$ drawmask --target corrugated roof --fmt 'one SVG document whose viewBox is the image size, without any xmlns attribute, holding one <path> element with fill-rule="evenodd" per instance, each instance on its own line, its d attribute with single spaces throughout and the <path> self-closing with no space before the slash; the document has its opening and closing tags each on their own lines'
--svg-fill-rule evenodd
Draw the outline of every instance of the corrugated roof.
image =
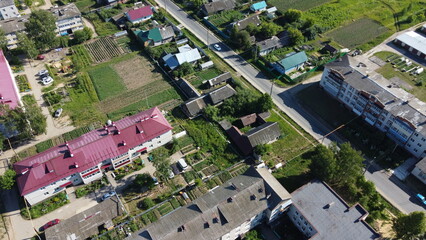
<svg viewBox="0 0 426 240">
<path fill-rule="evenodd" d="M 12 109 L 16 107 L 20 104 L 20 95 L 19 95 L 17 86 L 8 62 L 2 50 L 0 48 L 0 104 L 6 104 Z"/>
<path fill-rule="evenodd" d="M 0 0 L 0 8 L 2 8 L 10 6 L 15 6 L 14 0 Z"/>
<path fill-rule="evenodd" d="M 259 2 L 252 4 L 250 8 L 256 11 L 258 11 L 259 10 L 267 7 L 267 3 L 264 1 L 260 1 L 262 2 Z"/>
<path fill-rule="evenodd" d="M 5 32 L 6 36 L 7 34 L 19 32 L 25 30 L 25 23 L 28 19 L 30 15 L 24 15 L 20 17 L 16 17 L 3 20 L 0 21 L 0 27 Z"/>
<path fill-rule="evenodd" d="M 129 10 L 127 13 L 127 15 L 130 21 L 134 21 L 145 17 L 153 15 L 152 7 L 149 5 L 141 8 Z"/>
<path fill-rule="evenodd" d="M 94 130 L 79 137 L 69 142 L 68 145 L 75 157 L 69 157 L 68 147 L 64 144 L 56 146 L 34 156 L 25 159 L 14 164 L 14 170 L 19 174 L 25 169 L 30 170 L 22 175 L 18 175 L 17 180 L 18 185 L 21 195 L 25 195 L 40 188 L 72 174 L 83 171 L 98 164 L 104 160 L 126 153 L 129 149 L 167 132 L 173 128 L 170 125 L 161 113 L 159 109 L 155 107 L 132 116 L 127 117 L 120 120 L 115 123 L 116 127 L 110 126 L 108 135 L 104 128 Z M 46 167 L 53 172 L 46 171 L 42 172 Z M 127 142 L 125 146 L 121 144 L 123 141 Z M 73 167 L 76 163 L 78 164 L 78 168 Z M 121 134 L 116 134 L 117 128 Z M 140 119 L 147 119 L 141 122 Z M 139 133 L 143 130 L 143 134 Z"/>
<path fill-rule="evenodd" d="M 159 28 L 154 28 L 147 31 L 141 31 L 138 33 L 138 37 L 143 41 L 145 42 L 149 40 L 153 40 L 154 42 L 158 42 L 162 40 L 162 37 Z"/>
<path fill-rule="evenodd" d="M 424 54 L 426 54 L 426 38 L 423 36 L 413 31 L 411 31 L 400 35 L 395 39 L 397 39 L 402 42 L 415 49 L 423 53 Z"/>
<path fill-rule="evenodd" d="M 188 51 L 177 53 L 175 56 L 179 64 L 180 65 L 186 62 L 191 63 L 196 61 L 202 58 L 197 48 L 195 48 Z"/>
<path fill-rule="evenodd" d="M 293 68 L 307 61 L 308 59 L 306 53 L 303 51 L 297 53 L 283 59 L 279 61 L 279 63 L 285 70 Z"/>
<path fill-rule="evenodd" d="M 81 13 L 74 3 L 72 3 L 65 5 L 61 6 L 51 7 L 50 10 L 57 19 L 59 21 L 67 19 L 72 18 L 79 16 L 81 16 Z"/>
</svg>

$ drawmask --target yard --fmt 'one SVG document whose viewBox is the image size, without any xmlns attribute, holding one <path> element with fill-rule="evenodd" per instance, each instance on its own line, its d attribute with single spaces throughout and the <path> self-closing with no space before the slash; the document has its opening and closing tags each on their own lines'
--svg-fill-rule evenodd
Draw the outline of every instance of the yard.
<svg viewBox="0 0 426 240">
<path fill-rule="evenodd" d="M 198 89 L 202 89 L 203 82 L 211 79 L 221 74 L 222 72 L 218 69 L 214 67 L 214 68 L 207 69 L 202 71 L 198 71 L 194 74 L 188 77 L 186 77 L 189 82 L 196 88 Z"/>
<path fill-rule="evenodd" d="M 239 20 L 244 19 L 244 14 L 239 11 L 235 10 L 229 10 L 219 13 L 215 14 L 209 17 L 208 20 L 214 25 L 219 28 L 225 28 L 231 23 Z"/>
<path fill-rule="evenodd" d="M 292 9 L 297 9 L 303 11 L 319 6 L 330 1 L 331 0 L 271 0 L 267 3 L 276 7 L 280 10 L 285 11 L 291 8 Z"/>
<path fill-rule="evenodd" d="M 107 98 L 117 95 L 121 93 L 126 89 L 122 80 L 120 77 L 112 67 L 108 65 L 104 65 L 97 67 L 90 70 L 87 72 L 92 80 L 99 98 L 101 101 Z"/>
<path fill-rule="evenodd" d="M 326 34 L 344 47 L 352 49 L 375 39 L 380 36 L 384 35 L 383 39 L 390 34 L 385 34 L 390 30 L 376 21 L 372 20 L 368 18 L 361 18 L 357 20 L 346 25 L 336 29 Z"/>
</svg>

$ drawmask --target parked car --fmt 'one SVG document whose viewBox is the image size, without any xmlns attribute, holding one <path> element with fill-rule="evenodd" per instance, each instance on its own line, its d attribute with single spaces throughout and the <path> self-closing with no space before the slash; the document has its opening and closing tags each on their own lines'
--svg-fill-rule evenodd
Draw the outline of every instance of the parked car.
<svg viewBox="0 0 426 240">
<path fill-rule="evenodd" d="M 56 110 L 54 114 L 54 117 L 59 118 L 61 115 L 63 111 L 63 110 L 64 109 L 60 108 Z"/>
<path fill-rule="evenodd" d="M 117 194 L 113 191 L 111 191 L 105 194 L 101 197 L 101 201 L 104 201 L 110 198 L 115 195 Z"/>
<path fill-rule="evenodd" d="M 419 201 L 420 200 L 421 203 L 425 206 L 426 206 L 426 199 L 423 195 L 419 194 L 417 194 L 416 197 Z"/>
<path fill-rule="evenodd" d="M 171 169 L 169 171 L 169 177 L 168 175 L 169 179 L 172 179 L 175 175 Z"/>
<path fill-rule="evenodd" d="M 221 51 L 222 50 L 219 44 L 214 44 L 214 48 L 218 51 Z"/>
<path fill-rule="evenodd" d="M 40 55 L 37 56 L 37 60 L 44 60 L 45 58 L 45 56 L 40 54 Z"/>
<path fill-rule="evenodd" d="M 182 170 L 186 170 L 188 167 L 188 166 L 184 159 L 182 158 L 178 160 L 178 163 L 180 167 Z"/>
<path fill-rule="evenodd" d="M 158 185 L 159 183 L 157 178 L 156 177 L 152 177 L 153 180 L 155 185 Z"/>
<path fill-rule="evenodd" d="M 45 85 L 51 84 L 53 82 L 53 78 L 52 78 L 49 76 L 42 79 L 42 84 Z"/>
<path fill-rule="evenodd" d="M 36 74 L 39 76 L 43 75 L 48 74 L 48 71 L 45 69 L 41 70 Z"/>
<path fill-rule="evenodd" d="M 172 170 L 174 174 L 175 175 L 181 174 L 180 173 L 180 172 L 179 168 L 176 163 L 172 164 L 171 165 Z"/>
<path fill-rule="evenodd" d="M 59 219 L 55 219 L 51 221 L 50 221 L 41 227 L 40 227 L 39 231 L 44 231 L 49 228 L 61 222 L 60 221 Z"/>
</svg>

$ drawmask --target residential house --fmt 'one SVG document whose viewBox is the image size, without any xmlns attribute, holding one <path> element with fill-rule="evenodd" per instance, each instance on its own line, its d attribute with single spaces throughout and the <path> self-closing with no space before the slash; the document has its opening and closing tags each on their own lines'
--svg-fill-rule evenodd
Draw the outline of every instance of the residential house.
<svg viewBox="0 0 426 240">
<path fill-rule="evenodd" d="M 244 234 L 253 228 L 264 222 L 270 224 L 287 209 L 292 202 L 291 196 L 288 192 L 272 175 L 267 169 L 251 167 L 244 173 L 231 179 L 223 184 L 211 190 L 204 195 L 194 200 L 190 203 L 162 217 L 145 228 L 133 234 L 130 239 L 160 240 L 203 240 L 212 239 L 233 240 L 239 238 Z"/>
<path fill-rule="evenodd" d="M 228 84 L 224 86 L 214 90 L 204 95 L 194 98 L 188 100 L 181 105 L 183 111 L 189 118 L 193 118 L 199 115 L 204 108 L 208 105 L 216 105 L 233 96 L 236 94 L 236 91 Z"/>
<path fill-rule="evenodd" d="M 11 18 L 20 17 L 21 16 L 15 4 L 14 0 L 0 0 L 0 19 L 2 19 L 2 20 Z"/>
<path fill-rule="evenodd" d="M 396 143 L 418 158 L 426 157 L 426 127 L 424 123 L 426 122 L 426 110 L 425 103 L 414 97 L 413 95 L 398 87 L 394 87 L 388 80 L 377 74 L 366 73 L 362 65 L 351 57 L 346 55 L 326 65 L 319 85 L 329 94 L 369 124 L 374 127 L 383 132 Z"/>
<path fill-rule="evenodd" d="M 417 56 L 421 59 L 426 60 L 426 37 L 419 34 L 418 33 L 413 31 L 409 31 L 398 36 L 394 41 L 394 43 L 400 46 Z"/>
<path fill-rule="evenodd" d="M 424 158 L 418 162 L 415 166 L 413 170 L 412 169 L 411 174 L 417 178 L 422 182 L 425 184 L 426 184 L 426 158 Z"/>
<path fill-rule="evenodd" d="M 261 21 L 258 15 L 253 15 L 251 16 L 246 18 L 242 20 L 237 21 L 235 22 L 230 25 L 232 27 L 236 27 L 238 31 L 244 30 L 249 24 L 254 24 L 252 25 L 259 26 L 261 23 Z"/>
<path fill-rule="evenodd" d="M 294 71 L 298 70 L 304 66 L 304 65 L 308 60 L 306 53 L 303 51 L 296 53 L 286 57 L 277 62 L 273 64 L 273 68 L 277 71 L 282 74 L 288 74 Z"/>
<path fill-rule="evenodd" d="M 208 61 L 200 64 L 200 69 L 203 70 L 214 67 L 214 65 L 213 61 Z"/>
<path fill-rule="evenodd" d="M 135 34 L 140 42 L 146 47 L 147 46 L 158 46 L 169 42 L 172 41 L 175 36 L 174 32 L 173 27 L 169 26 L 165 26 L 167 27 L 158 27 L 145 31 L 135 31 Z"/>
<path fill-rule="evenodd" d="M 287 31 L 285 31 L 276 36 L 274 36 L 269 39 L 264 40 L 257 43 L 255 44 L 258 48 L 258 55 L 260 56 L 264 56 L 273 51 L 277 49 L 281 48 L 290 44 L 290 39 Z"/>
<path fill-rule="evenodd" d="M 266 1 L 263 1 L 255 3 L 250 6 L 250 10 L 254 12 L 258 12 L 265 11 L 267 7 L 267 5 Z"/>
<path fill-rule="evenodd" d="M 180 88 L 187 98 L 196 98 L 201 96 L 201 95 L 196 88 L 193 87 L 188 81 L 183 78 L 181 78 L 176 81 L 177 86 Z"/>
<path fill-rule="evenodd" d="M 232 80 L 232 75 L 228 72 L 227 72 L 220 75 L 208 80 L 206 83 L 207 83 L 208 88 L 211 88 L 220 84 L 228 82 Z"/>
<path fill-rule="evenodd" d="M 139 23 L 151 19 L 153 15 L 153 11 L 151 6 L 149 5 L 136 9 L 129 10 L 129 11 L 125 13 L 126 16 L 129 21 L 133 24 Z"/>
<path fill-rule="evenodd" d="M 62 36 L 71 34 L 76 31 L 78 30 L 82 30 L 84 28 L 84 24 L 82 20 L 81 13 L 74 3 L 70 3 L 62 6 L 57 6 L 50 8 L 50 12 L 56 17 L 57 34 Z"/>
<path fill-rule="evenodd" d="M 113 5 L 117 4 L 117 0 L 96 0 L 97 4 L 100 5 Z"/>
<path fill-rule="evenodd" d="M 0 20 L 0 28 L 4 31 L 7 41 L 7 47 L 10 51 L 10 49 L 14 49 L 18 47 L 18 44 L 17 33 L 24 32 L 26 28 L 25 27 L 25 23 L 28 19 L 30 15 L 24 15 L 21 17 L 16 17 L 3 20 Z"/>
<path fill-rule="evenodd" d="M 2 50 L 0 48 L 0 105 L 7 105 L 9 109 L 13 109 L 19 106 L 22 106 L 21 97 L 18 89 L 17 84 L 12 71 L 8 62 Z M 19 133 L 16 131 L 9 131 L 11 130 L 6 128 L 8 127 L 0 123 L 0 132 L 4 137 L 9 138 L 14 136 Z M 0 115 L 2 114 L 0 111 Z"/>
<path fill-rule="evenodd" d="M 292 204 L 287 213 L 290 219 L 299 230 L 310 240 L 340 239 L 351 240 L 358 240 L 379 239 L 380 235 L 365 221 L 369 213 L 359 204 L 350 207 L 343 199 L 326 184 L 320 181 L 312 181 L 291 193 L 292 199 Z"/>
<path fill-rule="evenodd" d="M 329 53 L 333 55 L 338 53 L 338 50 L 332 46 L 328 44 L 326 44 L 321 50 L 321 52 L 325 53 Z"/>
<path fill-rule="evenodd" d="M 266 122 L 264 118 L 260 115 L 255 114 L 251 114 L 241 118 L 240 120 L 243 126 L 247 126 L 255 123 L 259 126 L 251 128 L 248 132 L 244 133 L 237 127 L 227 123 L 221 123 L 221 126 L 229 126 L 224 129 L 231 139 L 237 146 L 243 155 L 248 155 L 253 153 L 254 148 L 258 145 L 271 143 L 277 140 L 281 135 L 281 131 L 277 122 Z"/>
<path fill-rule="evenodd" d="M 51 197 L 60 192 L 70 185 L 87 184 L 102 177 L 102 169 L 118 169 L 134 161 L 141 153 L 145 153 L 164 145 L 172 140 L 172 128 L 159 109 L 156 107 L 122 119 L 116 122 L 109 121 L 103 128 L 93 130 L 73 140 L 51 148 L 34 156 L 25 159 L 14 164 L 13 168 L 17 173 L 17 183 L 20 194 L 32 205 Z"/>
<path fill-rule="evenodd" d="M 201 7 L 201 11 L 202 11 L 204 15 L 208 16 L 220 12 L 233 9 L 235 8 L 235 1 L 233 0 L 217 0 L 219 1 L 215 1 L 203 4 Z"/>
<path fill-rule="evenodd" d="M 113 219 L 122 215 L 125 210 L 119 201 L 118 196 L 114 196 L 105 200 L 82 212 L 78 213 L 70 218 L 61 220 L 60 223 L 49 228 L 47 228 L 44 235 L 46 240 L 70 239 L 90 239 L 92 236 L 100 234 L 100 230 L 111 230 L 114 226 Z"/>
<path fill-rule="evenodd" d="M 201 57 L 200 53 L 197 48 L 192 48 L 187 44 L 178 48 L 179 52 L 180 53 L 172 54 L 167 54 L 167 55 L 163 57 L 163 60 L 168 67 L 172 70 L 184 63 L 186 62 L 191 63 L 193 63 L 201 59 Z"/>
</svg>

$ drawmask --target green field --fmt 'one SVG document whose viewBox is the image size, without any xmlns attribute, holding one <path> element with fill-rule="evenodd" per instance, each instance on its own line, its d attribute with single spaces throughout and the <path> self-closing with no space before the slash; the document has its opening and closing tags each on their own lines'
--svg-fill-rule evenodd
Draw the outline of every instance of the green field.
<svg viewBox="0 0 426 240">
<path fill-rule="evenodd" d="M 296 9 L 304 11 L 316 7 L 325 3 L 329 2 L 331 0 L 269 0 L 268 3 L 278 8 L 279 10 L 284 11 L 291 8 L 292 9 Z"/>
<path fill-rule="evenodd" d="M 101 100 L 117 95 L 122 92 L 125 91 L 125 87 L 119 75 L 109 66 L 102 66 L 89 70 L 88 73 L 92 80 L 99 98 Z"/>
<path fill-rule="evenodd" d="M 208 20 L 214 25 L 219 28 L 223 28 L 227 27 L 227 25 L 238 20 L 244 19 L 244 14 L 241 13 L 241 12 L 234 10 L 228 10 L 230 11 L 226 11 L 210 16 Z"/>
<path fill-rule="evenodd" d="M 383 26 L 376 21 L 366 18 L 361 18 L 349 24 L 336 29 L 328 33 L 327 36 L 331 37 L 337 42 L 343 46 L 350 49 L 366 43 L 374 39 L 387 32 L 389 29 Z"/>
</svg>

